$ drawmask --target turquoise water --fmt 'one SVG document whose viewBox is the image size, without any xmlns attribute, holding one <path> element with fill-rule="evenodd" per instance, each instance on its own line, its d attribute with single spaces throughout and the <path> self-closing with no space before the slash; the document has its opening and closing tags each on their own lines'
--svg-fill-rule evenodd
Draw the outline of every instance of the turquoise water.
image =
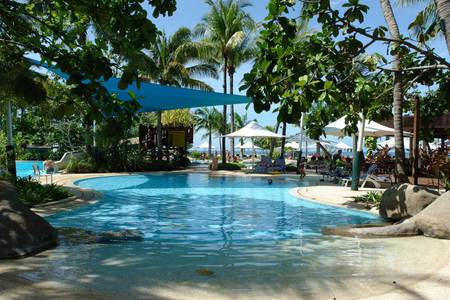
<svg viewBox="0 0 450 300">
<path fill-rule="evenodd" d="M 217 177 L 200 174 L 178 175 L 144 175 L 109 177 L 82 180 L 77 182 L 80 187 L 98 190 L 104 193 L 103 198 L 95 204 L 57 214 L 47 219 L 56 227 L 77 227 L 97 231 L 127 229 L 140 229 L 145 235 L 145 241 L 103 245 L 60 246 L 55 250 L 57 254 L 46 267 L 44 272 L 29 275 L 66 281 L 77 280 L 79 284 L 110 292 L 150 287 L 165 286 L 169 283 L 197 286 L 207 280 L 208 284 L 234 289 L 249 289 L 249 285 L 279 284 L 298 286 L 302 278 L 323 278 L 327 276 L 339 276 L 340 271 L 347 275 L 360 273 L 359 264 L 363 252 L 357 240 L 324 236 L 319 232 L 322 226 L 366 223 L 380 221 L 373 215 L 357 211 L 331 207 L 297 199 L 289 194 L 289 189 L 299 185 L 296 181 L 276 180 L 269 186 L 267 179 L 244 177 Z M 215 273 L 211 277 L 198 274 L 197 269 L 207 269 Z M 77 278 L 88 278 L 85 283 Z"/>
<path fill-rule="evenodd" d="M 41 161 L 16 161 L 16 166 L 17 176 L 20 177 L 33 176 L 33 164 L 37 164 L 39 166 L 40 170 L 43 170 L 43 162 Z"/>
</svg>

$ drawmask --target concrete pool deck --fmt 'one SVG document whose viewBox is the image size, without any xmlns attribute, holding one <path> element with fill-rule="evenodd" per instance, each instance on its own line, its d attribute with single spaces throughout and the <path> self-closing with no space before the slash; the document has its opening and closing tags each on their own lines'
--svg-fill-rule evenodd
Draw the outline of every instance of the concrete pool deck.
<svg viewBox="0 0 450 300">
<path fill-rule="evenodd" d="M 260 291 L 246 293 L 234 290 L 226 290 L 207 281 L 199 286 L 169 285 L 161 287 L 133 287 L 137 296 L 144 299 L 292 299 L 396 299 L 450 299 L 450 240 L 437 240 L 422 237 L 359 240 L 350 238 L 346 240 L 369 245 L 381 245 L 386 248 L 385 255 L 378 257 L 372 262 L 364 261 L 363 264 L 368 264 L 367 269 L 374 268 L 374 275 L 358 276 L 350 275 L 344 278 L 334 278 L 325 282 L 305 281 L 299 291 L 277 287 L 273 289 L 267 286 L 262 286 Z M 38 270 L 45 267 L 52 255 L 56 255 L 54 250 L 49 250 L 38 255 L 18 261 L 0 261 L 0 299 L 119 299 L 126 295 L 106 295 L 98 292 L 94 289 L 89 291 L 77 291 L 76 282 L 70 285 L 55 281 L 36 281 L 16 275 L 26 270 Z M 364 209 L 352 203 L 352 197 L 363 194 L 372 189 L 364 189 L 358 192 L 352 192 L 347 188 L 320 181 L 321 176 L 309 174 L 303 181 L 308 182 L 310 186 L 291 189 L 291 194 L 297 197 L 330 205 L 355 209 Z M 77 189 L 73 200 L 46 206 L 40 207 L 38 213 L 47 215 L 78 206 L 91 203 L 99 196 L 95 192 Z M 55 183 L 74 188 L 74 181 L 81 179 L 108 176 L 128 175 L 126 173 L 110 173 L 106 174 L 62 174 L 54 177 Z M 175 173 L 198 172 L 219 176 L 253 176 L 257 177 L 261 175 L 225 171 L 213 172 L 195 169 L 186 171 L 178 171 Z M 262 175 L 265 177 L 297 179 L 296 175 Z M 142 174 L 156 174 L 154 173 L 138 173 Z M 335 247 L 332 243 L 328 247 Z"/>
</svg>

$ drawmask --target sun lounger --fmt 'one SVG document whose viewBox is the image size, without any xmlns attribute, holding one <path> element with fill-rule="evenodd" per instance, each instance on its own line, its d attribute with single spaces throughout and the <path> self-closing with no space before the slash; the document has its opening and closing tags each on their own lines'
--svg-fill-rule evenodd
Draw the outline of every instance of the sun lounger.
<svg viewBox="0 0 450 300">
<path fill-rule="evenodd" d="M 270 167 L 272 167 L 272 160 L 268 157 L 263 157 L 265 156 L 261 157 L 261 161 L 254 167 L 254 172 L 259 173 L 266 173 L 268 172 Z"/>
<path fill-rule="evenodd" d="M 375 174 L 375 173 L 377 169 L 378 168 L 376 164 L 372 164 L 368 169 L 367 172 L 360 177 L 360 183 L 362 179 L 362 183 L 361 186 L 363 189 L 368 182 L 369 182 L 373 184 L 375 188 L 381 188 L 383 184 L 390 183 L 392 183 L 390 176 L 379 176 Z M 342 184 L 347 187 L 352 178 L 350 176 L 341 179 Z"/>
<path fill-rule="evenodd" d="M 269 171 L 273 171 L 286 172 L 286 167 L 284 158 L 279 158 L 275 160 L 273 165 L 267 169 L 269 169 Z"/>
</svg>

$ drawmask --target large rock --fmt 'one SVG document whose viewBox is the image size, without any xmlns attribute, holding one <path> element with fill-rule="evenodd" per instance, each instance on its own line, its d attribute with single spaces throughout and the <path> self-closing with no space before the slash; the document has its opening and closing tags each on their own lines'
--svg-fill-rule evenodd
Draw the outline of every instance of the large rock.
<svg viewBox="0 0 450 300">
<path fill-rule="evenodd" d="M 115 231 L 95 232 L 87 230 L 76 228 L 58 228 L 59 238 L 61 243 L 71 245 L 85 244 L 100 243 L 104 244 L 115 243 L 143 241 L 144 239 L 144 235 L 141 231 L 132 229 L 127 229 Z"/>
<path fill-rule="evenodd" d="M 425 209 L 414 217 L 413 220 L 421 232 L 426 236 L 446 239 L 450 239 L 450 191 L 444 194 L 437 199 Z"/>
<path fill-rule="evenodd" d="M 57 245 L 57 232 L 47 221 L 33 212 L 17 200 L 14 186 L 8 182 L 0 181 L 0 259 L 13 258 L 17 258 L 35 254 L 53 247 Z"/>
<path fill-rule="evenodd" d="M 134 230 L 127 229 L 123 230 L 115 231 L 110 231 L 102 232 L 97 234 L 97 240 L 96 238 L 97 243 L 112 243 L 128 241 L 141 241 L 144 239 L 144 235 L 141 231 L 137 230 Z"/>
<path fill-rule="evenodd" d="M 445 239 L 450 239 L 450 192 L 447 192 L 439 197 L 422 211 L 411 218 L 406 220 L 401 223 L 389 226 L 379 227 L 367 227 L 359 228 L 356 226 L 352 228 L 345 227 L 337 228 L 325 228 L 321 231 L 325 234 L 333 234 L 346 236 L 369 237 L 391 237 L 406 236 L 422 234 L 429 237 Z"/>
<path fill-rule="evenodd" d="M 439 197 L 439 193 L 436 191 L 422 187 L 406 183 L 395 186 L 389 188 L 383 193 L 380 205 L 379 213 L 383 217 L 390 220 L 397 221 L 414 216 L 420 212 L 426 207 Z"/>
</svg>

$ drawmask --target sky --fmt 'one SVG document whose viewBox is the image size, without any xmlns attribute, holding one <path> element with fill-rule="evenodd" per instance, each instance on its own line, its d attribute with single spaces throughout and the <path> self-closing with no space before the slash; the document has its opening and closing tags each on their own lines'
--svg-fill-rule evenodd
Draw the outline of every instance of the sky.
<svg viewBox="0 0 450 300">
<path fill-rule="evenodd" d="M 177 0 L 177 9 L 171 17 L 160 17 L 154 20 L 155 23 L 160 30 L 164 30 L 167 34 L 171 34 L 181 27 L 194 28 L 202 19 L 209 9 L 208 5 L 202 0 Z M 403 35 L 408 35 L 407 27 L 413 21 L 419 10 L 423 7 L 424 3 L 411 7 L 403 7 L 396 5 L 394 0 L 393 2 L 395 15 L 399 24 L 400 30 Z M 387 26 L 381 11 L 379 0 L 365 0 L 360 3 L 370 6 L 364 25 L 372 27 L 379 26 Z M 267 14 L 266 6 L 269 0 L 252 0 L 253 6 L 246 9 L 256 22 L 262 22 Z M 276 122 L 276 114 L 269 112 L 256 114 L 251 105 L 247 111 L 250 119 L 256 119 L 262 126 L 269 125 L 274 126 Z M 443 36 L 429 44 L 436 49 L 436 53 L 444 57 L 449 57 Z M 245 73 L 251 71 L 251 63 L 247 63 L 237 70 L 235 82 L 236 82 L 235 90 L 237 94 L 246 94 L 238 91 L 238 86 Z M 222 92 L 222 88 L 223 76 L 217 80 L 208 78 L 203 78 L 204 81 L 214 88 L 215 92 Z M 385 55 L 386 48 L 385 45 L 378 43 L 368 49 L 368 53 L 377 52 Z M 195 134 L 194 140 L 195 147 L 205 141 L 200 138 L 205 132 L 200 132 Z M 294 126 L 287 126 L 287 134 L 289 135 L 298 133 L 299 128 Z M 346 1 L 342 0 L 331 0 L 334 7 L 341 8 Z M 235 105 L 235 111 L 241 114 L 246 111 L 246 105 Z M 311 29 L 318 28 L 317 24 L 314 23 L 310 24 Z M 217 138 L 213 144 L 218 148 Z M 346 141 L 351 144 L 351 140 Z M 218 107 L 221 112 L 221 107 Z"/>
</svg>

